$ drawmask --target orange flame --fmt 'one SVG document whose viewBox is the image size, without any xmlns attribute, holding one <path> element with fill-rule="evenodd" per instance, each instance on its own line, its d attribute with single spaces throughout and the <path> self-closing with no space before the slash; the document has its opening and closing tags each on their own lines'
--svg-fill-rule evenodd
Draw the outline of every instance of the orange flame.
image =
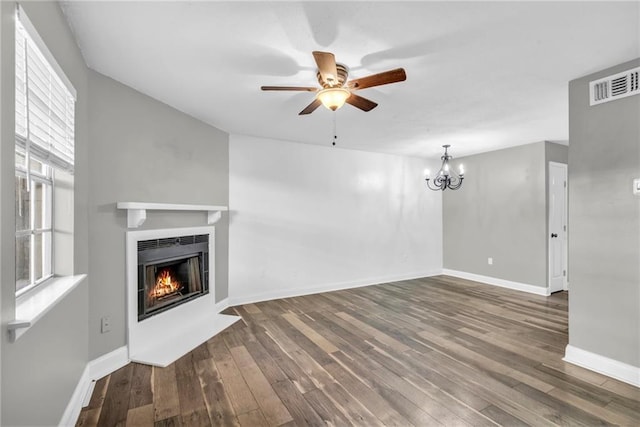
<svg viewBox="0 0 640 427">
<path fill-rule="evenodd" d="M 155 287 L 151 291 L 149 295 L 150 299 L 160 298 L 167 295 L 180 291 L 183 287 L 179 282 L 172 277 L 169 269 L 164 269 L 158 274 Z"/>
</svg>

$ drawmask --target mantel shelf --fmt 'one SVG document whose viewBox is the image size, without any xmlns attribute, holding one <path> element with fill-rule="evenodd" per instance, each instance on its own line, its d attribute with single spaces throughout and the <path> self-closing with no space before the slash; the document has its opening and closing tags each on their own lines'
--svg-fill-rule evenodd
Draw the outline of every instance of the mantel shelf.
<svg viewBox="0 0 640 427">
<path fill-rule="evenodd" d="M 229 210 L 227 206 L 205 205 L 183 204 L 155 203 L 139 202 L 117 202 L 117 208 L 127 210 L 127 222 L 128 228 L 138 228 L 146 221 L 146 210 L 184 211 L 204 211 L 208 212 L 208 218 L 207 223 L 210 225 L 216 223 L 221 217 L 221 212 Z"/>
</svg>

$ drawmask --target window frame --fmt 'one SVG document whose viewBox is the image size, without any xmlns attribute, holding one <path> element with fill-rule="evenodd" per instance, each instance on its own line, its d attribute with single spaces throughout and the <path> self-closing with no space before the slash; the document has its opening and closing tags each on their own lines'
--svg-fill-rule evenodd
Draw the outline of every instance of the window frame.
<svg viewBox="0 0 640 427">
<path fill-rule="evenodd" d="M 29 198 L 29 228 L 17 230 L 17 220 L 15 234 L 16 242 L 18 238 L 29 236 L 29 275 L 28 284 L 15 291 L 17 297 L 23 295 L 54 276 L 54 230 L 53 226 L 54 222 L 54 208 L 55 204 L 54 197 L 55 192 L 54 173 L 52 166 L 41 163 L 45 172 L 41 173 L 33 170 L 27 171 L 25 166 L 16 162 L 15 167 L 15 179 L 26 179 L 29 186 L 29 179 L 31 187 L 29 190 L 34 195 L 36 183 L 42 184 L 45 192 L 42 202 L 42 207 L 43 211 L 42 216 L 44 223 L 50 225 L 47 227 L 38 228 L 36 222 L 36 207 L 37 201 L 33 198 Z M 46 235 L 50 235 L 42 247 L 42 269 L 43 273 L 42 277 L 36 279 L 36 272 L 35 263 L 37 258 L 35 254 L 38 246 L 35 243 L 36 235 Z M 47 263 L 49 267 L 48 271 L 44 274 Z"/>
<path fill-rule="evenodd" d="M 61 68 L 43 41 L 20 5 L 16 5 L 16 53 L 14 66 L 16 83 L 15 114 L 16 118 L 15 139 L 15 203 L 16 207 L 15 234 L 15 296 L 21 301 L 42 285 L 48 282 L 55 282 L 56 272 L 55 251 L 56 169 L 73 175 L 75 144 L 75 129 L 77 93 Z M 18 210 L 29 208 L 28 225 L 18 220 Z M 28 253 L 26 249 L 19 255 L 18 244 L 21 238 L 29 246 Z M 25 191 L 30 193 L 27 204 L 21 198 Z M 22 265 L 17 260 L 25 253 Z M 21 179 L 26 179 L 26 184 L 19 183 Z M 25 276 L 28 269 L 28 278 L 17 276 Z"/>
</svg>

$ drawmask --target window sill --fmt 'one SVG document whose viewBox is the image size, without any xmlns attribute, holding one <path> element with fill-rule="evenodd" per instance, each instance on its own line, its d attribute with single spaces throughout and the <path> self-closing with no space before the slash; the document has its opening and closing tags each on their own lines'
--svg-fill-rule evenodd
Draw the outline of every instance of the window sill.
<svg viewBox="0 0 640 427">
<path fill-rule="evenodd" d="M 21 336 L 76 287 L 86 278 L 86 274 L 72 276 L 56 277 L 49 280 L 33 291 L 23 295 L 16 299 L 15 320 L 8 323 L 8 328 L 10 336 L 10 340 L 14 342 Z"/>
</svg>

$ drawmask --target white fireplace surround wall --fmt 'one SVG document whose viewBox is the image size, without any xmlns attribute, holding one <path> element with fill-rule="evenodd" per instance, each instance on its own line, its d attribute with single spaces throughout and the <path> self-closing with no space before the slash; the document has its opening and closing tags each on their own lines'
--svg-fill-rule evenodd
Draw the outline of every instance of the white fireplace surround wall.
<svg viewBox="0 0 640 427">
<path fill-rule="evenodd" d="M 127 329 L 129 360 L 154 366 L 165 367 L 240 319 L 240 317 L 220 314 L 216 311 L 215 294 L 215 227 L 211 226 L 132 231 L 126 233 L 127 320 Z M 138 241 L 201 234 L 209 234 L 209 293 L 138 322 L 137 282 L 138 278 L 138 258 L 137 247 Z"/>
</svg>

